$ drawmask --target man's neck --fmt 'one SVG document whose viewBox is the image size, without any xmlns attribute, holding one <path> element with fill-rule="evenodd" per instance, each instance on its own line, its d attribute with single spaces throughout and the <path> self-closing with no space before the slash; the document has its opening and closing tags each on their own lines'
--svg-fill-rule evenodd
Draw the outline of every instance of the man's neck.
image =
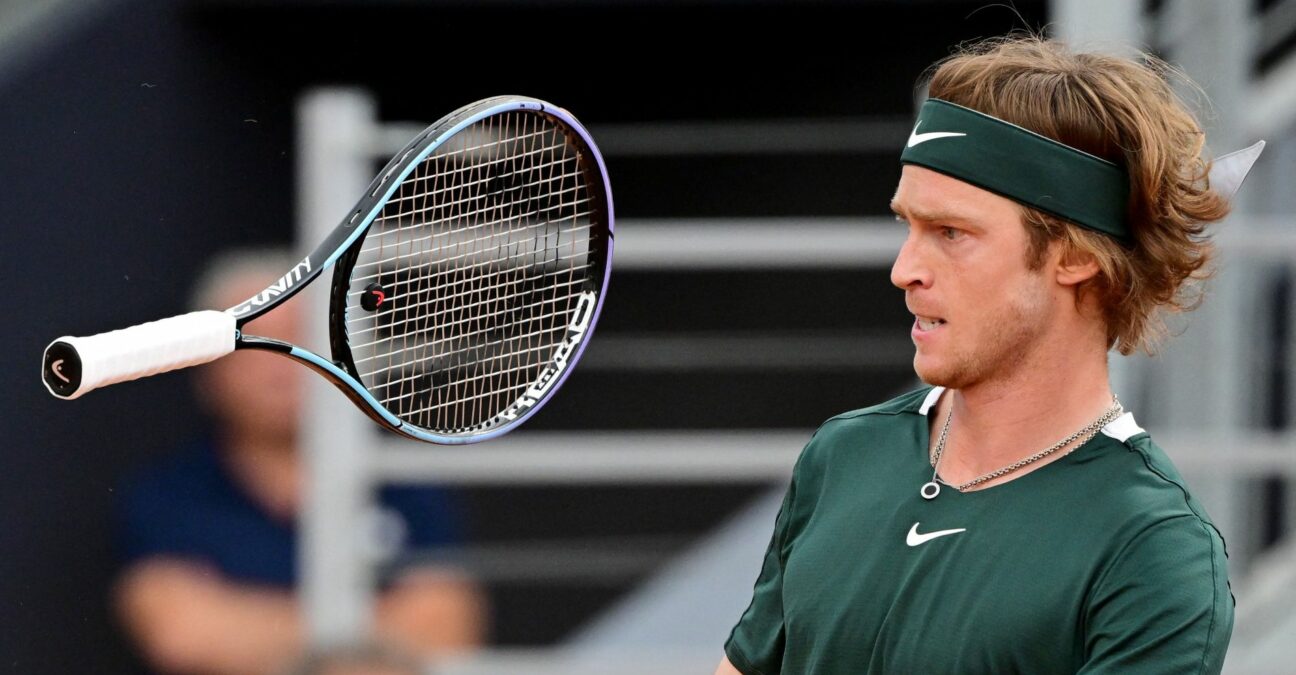
<svg viewBox="0 0 1296 675">
<path fill-rule="evenodd" d="M 241 488 L 262 508 L 277 519 L 289 520 L 295 517 L 299 506 L 302 487 L 298 455 L 295 443 L 292 438 L 272 438 L 233 431 L 222 438 L 221 448 L 228 467 Z"/>
<path fill-rule="evenodd" d="M 952 483 L 960 484 L 1009 465 L 1047 448 L 1078 431 L 1101 416 L 1112 404 L 1105 349 L 1090 349 L 1088 353 L 1065 349 L 1037 351 L 1010 373 L 947 393 L 933 410 L 932 428 L 938 432 L 952 409 L 953 417 L 940 469 L 942 478 Z M 1058 454 L 1034 463 L 987 485 L 991 485 L 1021 476 L 1062 456 Z"/>
</svg>

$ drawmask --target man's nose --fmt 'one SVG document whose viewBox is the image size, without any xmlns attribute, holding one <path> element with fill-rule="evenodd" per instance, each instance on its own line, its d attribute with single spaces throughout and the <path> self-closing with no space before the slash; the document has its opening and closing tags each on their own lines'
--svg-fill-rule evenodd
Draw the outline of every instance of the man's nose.
<svg viewBox="0 0 1296 675">
<path fill-rule="evenodd" d="M 920 243 L 912 231 L 898 253 L 891 270 L 891 283 L 902 290 L 907 290 L 916 286 L 925 287 L 930 285 L 931 277 L 929 269 L 923 260 Z"/>
</svg>

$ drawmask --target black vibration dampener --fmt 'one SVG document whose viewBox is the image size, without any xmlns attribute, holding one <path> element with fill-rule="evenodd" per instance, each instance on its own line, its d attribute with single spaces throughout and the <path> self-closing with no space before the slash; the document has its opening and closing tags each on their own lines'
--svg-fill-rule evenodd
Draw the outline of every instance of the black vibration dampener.
<svg viewBox="0 0 1296 675">
<path fill-rule="evenodd" d="M 385 303 L 387 298 L 387 294 L 380 284 L 375 282 L 366 286 L 361 296 L 360 302 L 363 309 L 367 311 L 375 311 Z"/>
</svg>

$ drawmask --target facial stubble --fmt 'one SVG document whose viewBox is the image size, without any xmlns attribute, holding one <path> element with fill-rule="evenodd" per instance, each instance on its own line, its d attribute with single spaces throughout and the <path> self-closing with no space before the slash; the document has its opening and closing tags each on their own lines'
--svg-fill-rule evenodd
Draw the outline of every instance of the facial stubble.
<svg viewBox="0 0 1296 675">
<path fill-rule="evenodd" d="M 949 353 L 943 364 L 924 368 L 917 352 L 914 359 L 915 371 L 926 384 L 954 389 L 964 389 L 989 380 L 1011 378 L 1020 368 L 1029 367 L 1031 353 L 1047 330 L 1052 314 L 1052 307 L 1041 273 L 1031 271 L 1023 283 L 1010 291 L 1012 298 L 990 315 L 973 316 L 961 315 L 959 323 L 949 325 L 954 334 L 946 347 Z M 970 321 L 977 321 L 979 326 L 963 325 Z M 968 336 L 969 331 L 975 331 L 976 335 Z"/>
</svg>

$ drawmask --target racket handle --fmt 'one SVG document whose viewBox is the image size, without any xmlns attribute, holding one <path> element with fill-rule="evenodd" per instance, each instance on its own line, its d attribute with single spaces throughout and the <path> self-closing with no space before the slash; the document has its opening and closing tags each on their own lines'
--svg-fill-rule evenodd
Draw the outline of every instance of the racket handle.
<svg viewBox="0 0 1296 675">
<path fill-rule="evenodd" d="M 212 361 L 235 350 L 236 324 L 234 317 L 221 311 L 200 311 L 87 337 L 64 336 L 51 343 L 45 350 L 41 377 L 51 394 L 65 400 L 75 399 L 96 388 Z"/>
</svg>

